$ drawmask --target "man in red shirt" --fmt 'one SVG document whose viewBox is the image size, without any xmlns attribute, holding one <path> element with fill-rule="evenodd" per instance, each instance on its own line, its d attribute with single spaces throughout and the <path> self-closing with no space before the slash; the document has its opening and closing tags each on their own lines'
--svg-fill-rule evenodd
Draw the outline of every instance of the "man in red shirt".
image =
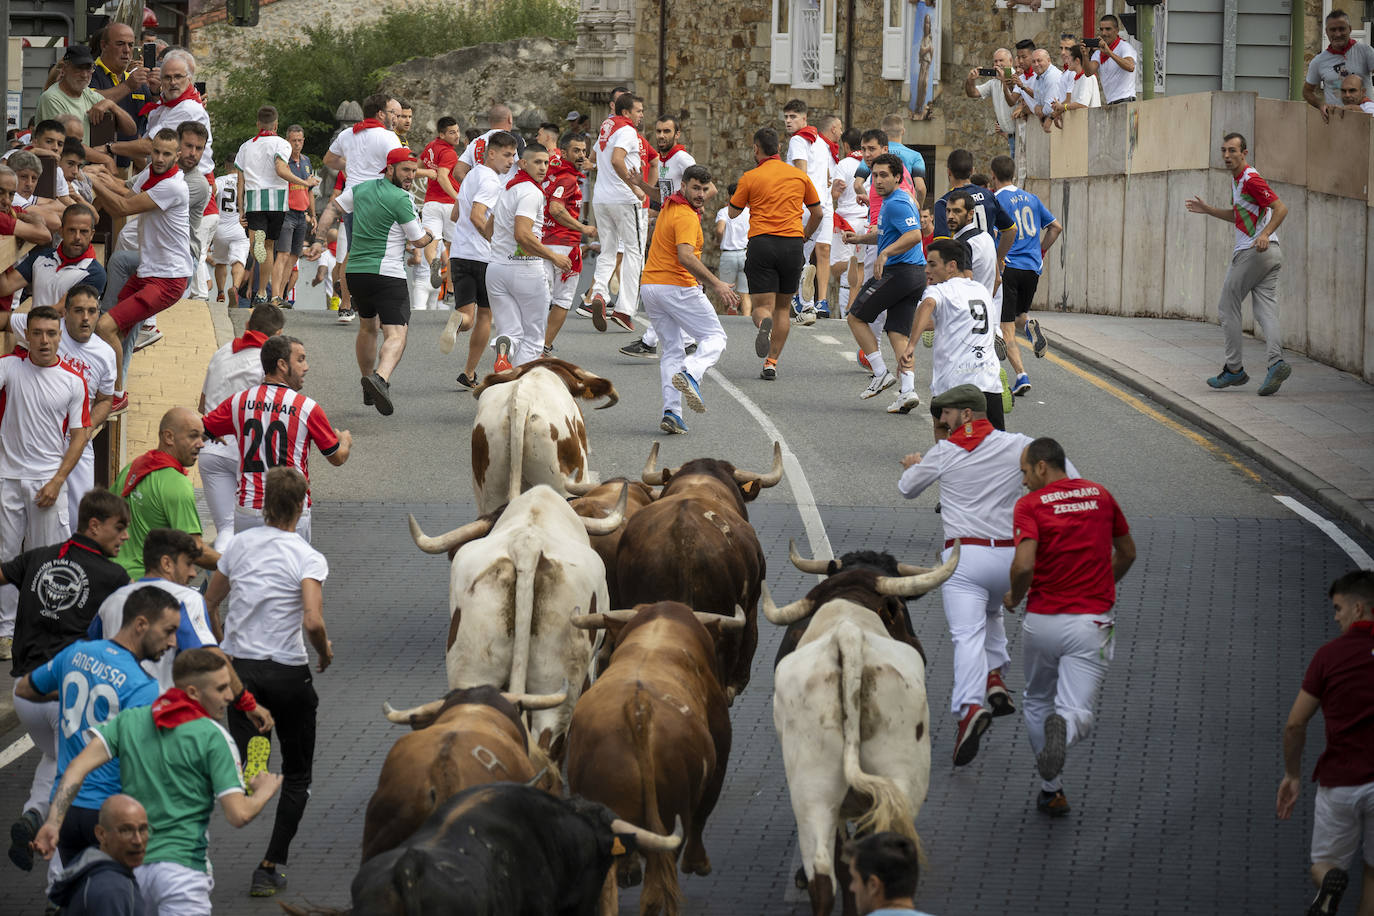
<svg viewBox="0 0 1374 916">
<path fill-rule="evenodd" d="M 1347 869 L 1363 837 L 1364 859 L 1361 916 L 1374 914 L 1374 720 L 1369 713 L 1374 707 L 1374 570 L 1356 570 L 1335 579 L 1328 592 L 1342 635 L 1320 647 L 1312 658 L 1288 718 L 1283 738 L 1285 772 L 1277 794 L 1277 815 L 1281 820 L 1290 818 L 1301 788 L 1300 766 L 1308 722 L 1320 707 L 1325 724 L 1326 746 L 1317 763 L 1313 777 L 1318 784 L 1311 851 L 1311 879 L 1321 890 L 1306 912 L 1321 914 L 1335 913 L 1348 881 Z"/>
<path fill-rule="evenodd" d="M 430 289 L 425 291 L 417 281 L 411 308 L 437 308 L 438 290 L 442 287 L 444 270 L 448 260 L 446 246 L 452 239 L 453 224 L 449 217 L 457 197 L 457 183 L 451 171 L 458 162 L 456 147 L 462 136 L 458 122 L 454 117 L 444 116 L 437 121 L 437 136 L 422 150 L 420 175 L 428 180 L 420 215 L 422 226 L 434 240 L 424 251 L 430 268 Z"/>
<path fill-rule="evenodd" d="M 585 135 L 568 131 L 558 141 L 558 158 L 550 157 L 550 166 L 543 183 L 546 205 L 541 242 L 552 250 L 570 258 L 571 268 L 566 272 L 550 262 L 548 266 L 552 306 L 549 312 L 544 351 L 546 356 L 552 352 L 553 342 L 565 322 L 574 297 L 582 269 L 583 239 L 596 239 L 597 227 L 581 222 L 583 169 L 587 159 L 587 140 Z"/>
<path fill-rule="evenodd" d="M 1070 812 L 1060 779 L 1067 747 L 1088 736 L 1092 728 L 1095 702 L 1113 652 L 1115 585 L 1134 563 L 1136 552 L 1126 519 L 1111 494 L 1099 483 L 1067 476 L 1064 450 L 1054 439 L 1038 438 L 1025 448 L 1019 463 L 1028 493 L 1017 501 L 1013 515 L 1015 550 L 1004 607 L 1012 611 L 1029 592 L 1023 627 L 1023 663 L 1026 681 L 1024 715 L 1043 784 L 1036 807 L 1054 818 Z"/>
</svg>

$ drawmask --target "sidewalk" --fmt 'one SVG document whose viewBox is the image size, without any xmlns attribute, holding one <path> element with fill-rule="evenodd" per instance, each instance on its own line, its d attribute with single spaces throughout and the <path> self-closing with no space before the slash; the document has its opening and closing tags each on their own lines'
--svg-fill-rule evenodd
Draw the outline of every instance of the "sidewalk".
<svg viewBox="0 0 1374 916">
<path fill-rule="evenodd" d="M 1374 387 L 1359 378 L 1290 352 L 1284 355 L 1294 372 L 1276 395 L 1262 399 L 1256 395 L 1266 367 L 1263 343 L 1247 334 L 1244 346 L 1245 367 L 1252 380 L 1245 386 L 1215 391 L 1204 381 L 1218 372 L 1222 361 L 1221 328 L 1204 322 L 1049 312 L 1040 317 L 1052 349 L 1117 378 L 1262 463 L 1367 536 L 1374 537 Z"/>
</svg>

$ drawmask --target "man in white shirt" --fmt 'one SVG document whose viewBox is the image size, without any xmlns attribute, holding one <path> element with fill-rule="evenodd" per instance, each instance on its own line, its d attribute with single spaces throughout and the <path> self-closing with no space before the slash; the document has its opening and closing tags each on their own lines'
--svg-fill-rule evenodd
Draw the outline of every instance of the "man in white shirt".
<svg viewBox="0 0 1374 916">
<path fill-rule="evenodd" d="M 286 259 L 278 263 L 275 257 L 275 247 L 287 213 L 287 197 L 290 186 L 295 185 L 309 190 L 319 184 L 318 176 L 300 180 L 291 170 L 287 162 L 292 156 L 291 143 L 277 134 L 279 120 L 277 108 L 265 104 L 257 112 L 257 135 L 241 145 L 235 158 L 235 166 L 242 195 L 241 207 L 247 221 L 247 229 L 251 232 L 264 231 L 268 264 L 272 264 L 271 285 L 275 304 L 281 304 L 286 283 Z M 260 270 L 254 298 L 260 299 L 268 280 L 267 271 Z"/>
<path fill-rule="evenodd" d="M 557 270 L 571 270 L 570 257 L 553 251 L 541 241 L 545 210 L 542 183 L 548 171 L 548 152 L 541 147 L 531 145 L 526 147 L 518 168 L 501 193 L 494 210 L 490 261 L 487 278 L 492 320 L 497 332 L 495 371 L 499 372 L 541 358 L 546 334 L 550 296 L 547 267 L 540 260 L 550 262 Z"/>
<path fill-rule="evenodd" d="M 815 264 L 813 299 L 807 300 L 802 294 L 807 284 L 804 276 L 801 286 L 793 298 L 793 310 L 800 325 L 812 325 L 818 317 L 829 317 L 828 298 L 834 206 L 830 176 L 831 166 L 838 163 L 838 144 L 843 128 L 840 119 L 833 115 L 823 116 L 815 127 L 807 125 L 807 105 L 801 99 L 792 99 L 784 107 L 783 120 L 790 136 L 784 160 L 807 174 L 821 199 L 822 217 L 820 225 L 805 242 L 803 253 L 804 263 L 809 263 L 814 252 Z"/>
<path fill-rule="evenodd" d="M 857 174 L 864 161 L 861 145 L 862 133 L 858 128 L 850 127 L 841 134 L 841 144 L 844 155 L 834 167 L 830 192 L 835 214 L 834 223 L 838 236 L 832 234 L 831 271 L 839 273 L 839 299 L 835 315 L 843 317 L 847 312 L 852 291 L 862 284 L 863 267 L 856 245 L 843 241 L 843 232 L 865 229 L 870 218 L 866 187 Z"/>
<path fill-rule="evenodd" d="M 470 171 L 478 164 L 494 165 L 487 161 L 487 150 L 493 136 L 503 132 L 516 139 L 516 157 L 523 155 L 525 144 L 522 136 L 515 131 L 512 112 L 508 106 L 497 102 L 489 108 L 487 114 L 489 129 L 468 143 L 459 157 L 458 163 L 453 169 L 454 181 L 462 182 Z M 502 168 L 495 168 L 496 173 L 504 180 L 509 180 L 515 159 Z"/>
<path fill-rule="evenodd" d="M 1374 67 L 1374 47 L 1354 40 L 1351 34 L 1351 21 L 1346 12 L 1335 8 L 1325 18 L 1325 29 L 1329 42 L 1328 47 L 1313 57 L 1308 67 L 1303 89 L 1303 99 L 1321 113 L 1324 121 L 1329 121 L 1330 111 L 1342 105 L 1341 90 L 1344 78 L 1351 75 L 1358 76 L 1364 89 L 1369 91 Z"/>
<path fill-rule="evenodd" d="M 978 68 L 971 69 L 965 81 L 964 90 L 967 97 L 992 101 L 996 120 L 996 132 L 1007 137 L 1009 146 L 1009 155 L 1015 157 L 1015 125 L 1012 116 L 1012 105 L 1008 102 L 1004 88 L 1005 82 L 1013 66 L 1011 51 L 1005 48 L 998 48 L 994 53 L 992 61 L 993 74 L 981 74 Z M 981 75 L 988 75 L 992 77 L 981 84 L 975 86 L 975 81 Z"/>
<path fill-rule="evenodd" d="M 376 93 L 362 102 L 363 120 L 342 131 L 335 137 L 323 158 L 324 165 L 333 170 L 345 172 L 345 190 L 363 182 L 381 179 L 386 166 L 386 159 L 390 151 L 403 145 L 391 128 L 392 119 L 400 114 L 399 102 L 384 93 Z"/>
<path fill-rule="evenodd" d="M 609 284 L 616 267 L 615 252 L 621 252 L 619 297 L 610 320 L 625 330 L 634 331 L 633 316 L 638 306 L 639 277 L 642 270 L 647 233 L 647 211 L 644 206 L 652 187 L 643 179 L 642 167 L 645 145 L 638 129 L 643 117 L 643 99 L 627 91 L 615 99 L 613 116 L 602 125 L 594 150 L 597 163 L 593 197 L 601 254 L 598 258 L 591 290 L 592 320 L 598 332 L 607 328 L 606 304 L 609 296 Z"/>
<path fill-rule="evenodd" d="M 214 267 L 215 282 L 218 289 L 217 302 L 226 302 L 230 309 L 239 307 L 238 290 L 243 281 L 249 249 L 249 243 L 240 214 L 242 195 L 238 176 L 231 160 L 226 164 L 225 174 L 216 178 L 215 197 L 218 216 L 206 218 L 215 220 L 216 226 L 210 249 L 210 260 Z"/>
<path fill-rule="evenodd" d="M 1116 16 L 1109 14 L 1101 17 L 1098 26 L 1099 45 L 1087 63 L 1085 71 L 1089 76 L 1098 76 L 1101 81 L 1103 99 L 1106 106 L 1135 100 L 1136 53 L 1131 44 L 1119 36 L 1120 23 Z"/>
<path fill-rule="evenodd" d="M 715 218 L 715 230 L 721 253 L 717 274 L 722 281 L 733 286 L 740 299 L 739 313 L 745 316 L 751 315 L 752 307 L 745 268 L 749 223 L 749 212 L 746 206 L 737 218 L 730 219 L 728 203 L 717 211 Z M 733 182 L 727 189 L 729 195 L 733 195 L 738 187 Z M 734 314 L 728 310 L 726 314 Z"/>
<path fill-rule="evenodd" d="M 5 409 L 0 418 L 0 560 L 10 560 L 22 551 L 59 542 L 71 534 L 69 507 L 63 488 L 79 460 L 89 436 L 90 417 L 85 383 L 78 372 L 62 364 L 59 353 L 62 320 L 54 308 L 39 306 L 28 313 L 26 333 L 29 349 L 27 359 L 13 354 L 0 359 L 0 387 L 5 397 Z M 14 585 L 0 587 L 0 638 L 13 636 L 18 593 Z"/>
</svg>

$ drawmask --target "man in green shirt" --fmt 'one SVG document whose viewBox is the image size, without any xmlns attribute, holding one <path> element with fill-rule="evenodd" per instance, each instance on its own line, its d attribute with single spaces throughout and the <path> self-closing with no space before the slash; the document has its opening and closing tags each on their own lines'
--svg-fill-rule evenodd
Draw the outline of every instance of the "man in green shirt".
<svg viewBox="0 0 1374 916">
<path fill-rule="evenodd" d="M 130 509 L 129 537 L 115 560 L 136 580 L 144 575 L 143 544 L 149 531 L 159 528 L 171 528 L 187 532 L 195 538 L 199 553 L 195 560 L 198 565 L 210 569 L 216 568 L 220 554 L 201 540 L 202 527 L 188 470 L 196 461 L 204 442 L 204 429 L 200 417 L 188 408 L 176 407 L 165 413 L 160 422 L 158 447 L 136 458 L 120 472 L 112 489 L 128 501 Z"/>
<path fill-rule="evenodd" d="M 52 856 L 62 822 L 86 775 L 113 758 L 119 758 L 122 791 L 145 805 L 151 830 L 144 863 L 134 871 L 147 908 L 163 916 L 203 916 L 211 911 L 207 827 L 217 799 L 230 826 L 243 827 L 257 816 L 281 786 L 281 775 L 262 772 L 253 777 L 246 795 L 237 751 L 226 729 L 219 723 L 233 698 L 227 658 L 211 649 L 191 649 L 177 655 L 172 674 L 177 686 L 163 694 L 152 706 L 128 709 L 89 733 L 89 745 L 68 765 L 34 845 L 46 859 Z"/>
<path fill-rule="evenodd" d="M 94 70 L 94 58 L 86 45 L 71 45 L 62 58 L 59 79 L 40 95 L 36 113 L 37 121 L 56 119 L 58 115 L 68 113 L 81 118 L 84 126 L 83 144 L 89 145 L 91 121 L 101 122 L 105 117 L 114 117 L 120 133 L 130 134 L 138 131 L 130 115 L 90 86 Z"/>
<path fill-rule="evenodd" d="M 406 248 L 422 249 L 434 240 L 417 217 L 411 193 L 419 162 L 408 148 L 400 147 L 389 152 L 382 180 L 365 180 L 351 186 L 327 206 L 316 233 L 323 237 L 341 213 L 352 213 L 346 277 L 355 310 L 361 319 L 355 351 L 360 371 L 364 405 L 375 405 L 381 414 L 390 415 L 394 408 L 389 394 L 390 380 L 404 350 L 411 302 L 406 279 Z M 382 339 L 379 353 L 377 337 L 380 328 Z"/>
</svg>

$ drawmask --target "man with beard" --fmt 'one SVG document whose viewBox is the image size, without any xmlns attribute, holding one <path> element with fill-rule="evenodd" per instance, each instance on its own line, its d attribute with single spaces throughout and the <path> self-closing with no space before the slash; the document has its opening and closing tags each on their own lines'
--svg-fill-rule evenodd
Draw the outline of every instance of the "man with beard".
<svg viewBox="0 0 1374 916">
<path fill-rule="evenodd" d="M 569 257 L 571 265 L 567 272 L 548 264 L 552 307 L 549 312 L 544 348 L 546 356 L 551 352 L 553 342 L 565 322 L 572 303 L 582 268 L 581 253 L 582 240 L 597 238 L 596 227 L 581 222 L 583 169 L 587 154 L 587 141 L 584 135 L 568 131 L 559 140 L 559 157 L 555 165 L 551 154 L 551 163 L 543 184 L 546 208 L 541 241 L 551 250 Z"/>
</svg>

